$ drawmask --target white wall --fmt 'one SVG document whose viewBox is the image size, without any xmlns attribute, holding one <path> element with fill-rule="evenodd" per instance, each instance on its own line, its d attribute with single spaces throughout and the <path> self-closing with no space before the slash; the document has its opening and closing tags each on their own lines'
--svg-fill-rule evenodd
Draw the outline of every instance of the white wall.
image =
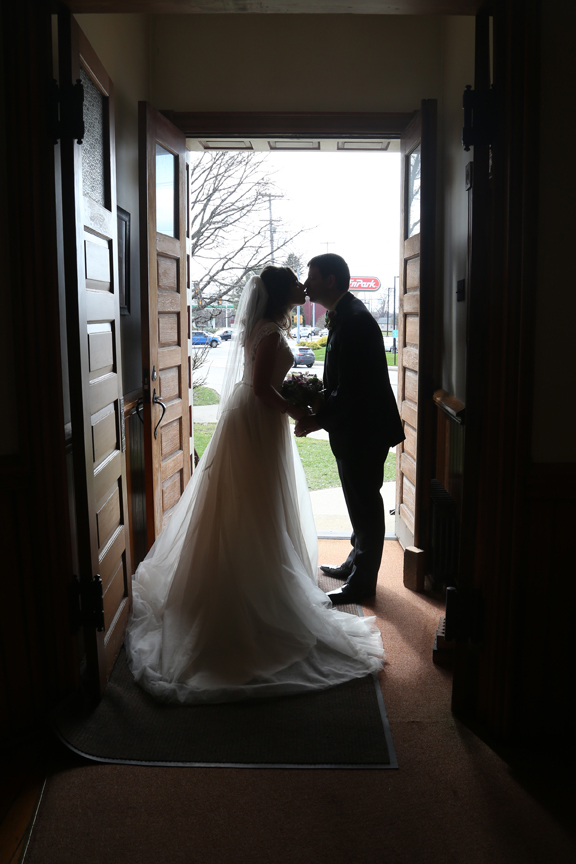
<svg viewBox="0 0 576 864">
<path fill-rule="evenodd" d="M 149 16 L 134 14 L 84 14 L 75 16 L 79 24 L 114 83 L 115 103 L 117 184 L 117 204 L 131 214 L 131 249 L 130 272 L 131 315 L 121 317 L 121 327 L 124 394 L 141 387 L 140 320 L 139 248 L 138 243 L 139 220 L 138 175 L 138 100 L 149 100 Z"/>
<path fill-rule="evenodd" d="M 442 70 L 441 57 L 442 17 L 346 15 L 229 15 L 154 16 L 152 20 L 152 75 L 151 98 L 156 108 L 183 111 L 411 111 L 417 109 L 422 98 L 438 98 L 441 92 Z"/>
<path fill-rule="evenodd" d="M 474 17 L 453 17 L 444 18 L 443 40 L 442 97 L 439 127 L 439 142 L 441 150 L 441 184 L 443 188 L 443 252 L 442 321 L 440 350 L 442 375 L 441 387 L 466 402 L 466 331 L 467 301 L 456 302 L 456 281 L 465 279 L 468 235 L 468 195 L 465 184 L 465 171 L 467 163 L 473 160 L 473 150 L 467 153 L 462 149 L 461 136 L 463 122 L 462 94 L 467 84 L 474 85 Z"/>
<path fill-rule="evenodd" d="M 465 401 L 465 337 L 466 303 L 455 303 L 456 280 L 465 276 L 467 232 L 467 200 L 464 181 L 465 166 L 471 157 L 461 149 L 461 95 L 466 83 L 472 83 L 474 18 L 453 17 L 326 15 L 172 15 L 147 17 L 134 15 L 81 15 L 75 16 L 116 84 L 118 203 L 132 214 L 133 236 L 138 224 L 137 189 L 137 100 L 146 98 L 159 109 L 226 111 L 308 110 L 313 111 L 413 111 L 424 97 L 439 99 L 439 166 L 446 193 L 439 209 L 438 235 L 444 262 L 440 299 L 443 310 L 439 336 L 442 361 L 441 386 Z M 133 350 L 123 351 L 125 390 L 139 386 L 139 354 Z M 123 320 L 123 340 L 131 350 L 138 340 L 139 313 Z M 133 278 L 138 272 L 138 260 L 133 260 Z"/>
<path fill-rule="evenodd" d="M 573 89 L 576 78 L 576 53 L 574 49 L 574 35 L 576 31 L 576 5 L 562 0 L 548 0 L 541 6 L 541 63 L 542 67 L 540 120 L 539 203 L 536 325 L 534 347 L 535 375 L 532 452 L 535 462 L 576 462 L 576 393 L 575 378 L 576 280 L 574 274 L 574 249 L 576 233 L 576 185 L 574 168 L 571 163 L 576 131 L 573 102 Z"/>
</svg>

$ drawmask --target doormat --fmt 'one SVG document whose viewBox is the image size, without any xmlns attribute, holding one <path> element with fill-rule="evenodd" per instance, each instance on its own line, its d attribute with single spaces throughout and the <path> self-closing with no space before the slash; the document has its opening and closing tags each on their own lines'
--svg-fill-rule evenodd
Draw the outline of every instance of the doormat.
<svg viewBox="0 0 576 864">
<path fill-rule="evenodd" d="M 255 699 L 238 702 L 198 705 L 179 705 L 159 703 L 135 683 L 122 648 L 100 703 L 88 714 L 73 701 L 62 703 L 53 714 L 53 725 L 60 739 L 72 750 L 92 760 L 126 764 L 166 766 L 277 768 L 327 768 L 386 769 L 398 767 L 377 674 L 369 675 L 328 689 L 270 699 Z M 362 614 L 361 607 L 349 606 L 344 610 Z M 333 586 L 323 584 L 324 591 Z"/>
</svg>

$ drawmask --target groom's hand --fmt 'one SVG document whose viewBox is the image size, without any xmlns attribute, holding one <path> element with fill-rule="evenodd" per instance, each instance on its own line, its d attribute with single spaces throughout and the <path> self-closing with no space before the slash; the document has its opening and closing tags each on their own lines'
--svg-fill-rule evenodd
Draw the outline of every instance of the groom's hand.
<svg viewBox="0 0 576 864">
<path fill-rule="evenodd" d="M 304 437 L 310 433 L 310 432 L 317 431 L 321 428 L 315 419 L 314 415 L 303 418 L 296 423 L 295 430 L 295 437 Z"/>
</svg>

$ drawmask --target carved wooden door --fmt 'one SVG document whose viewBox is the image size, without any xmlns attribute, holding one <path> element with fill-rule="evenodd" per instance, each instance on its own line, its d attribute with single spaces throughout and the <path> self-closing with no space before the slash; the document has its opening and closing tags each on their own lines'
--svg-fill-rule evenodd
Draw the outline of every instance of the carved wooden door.
<svg viewBox="0 0 576 864">
<path fill-rule="evenodd" d="M 148 546 L 152 544 L 168 520 L 190 477 L 190 462 L 186 266 L 187 189 L 185 135 L 146 102 L 139 105 L 139 146 L 142 345 Z"/>
<path fill-rule="evenodd" d="M 78 544 L 79 583 L 88 677 L 93 694 L 101 693 L 122 644 L 131 601 L 131 565 L 128 538 L 118 279 L 116 183 L 114 132 L 114 91 L 109 76 L 69 12 L 59 14 L 59 70 L 61 91 L 83 93 L 84 133 L 77 138 L 63 132 L 61 144 L 66 315 L 72 427 L 75 508 Z"/>
<path fill-rule="evenodd" d="M 436 100 L 423 100 L 421 109 L 403 132 L 401 140 L 402 175 L 399 313 L 398 400 L 406 438 L 397 448 L 397 476 L 395 532 L 403 547 L 413 546 L 426 548 L 432 460 L 434 455 L 433 390 L 433 344 L 435 269 L 436 137 Z"/>
</svg>

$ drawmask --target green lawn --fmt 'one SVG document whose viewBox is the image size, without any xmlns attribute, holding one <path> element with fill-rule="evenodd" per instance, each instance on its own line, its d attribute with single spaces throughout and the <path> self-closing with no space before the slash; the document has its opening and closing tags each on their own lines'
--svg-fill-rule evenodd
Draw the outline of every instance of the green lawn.
<svg viewBox="0 0 576 864">
<path fill-rule="evenodd" d="M 218 404 L 220 400 L 219 394 L 211 388 L 202 386 L 194 389 L 193 394 L 193 404 L 197 406 L 202 406 Z"/>
<path fill-rule="evenodd" d="M 397 366 L 398 355 L 390 352 L 386 352 L 387 366 Z M 324 362 L 326 349 L 325 347 L 318 349 L 314 349 L 315 359 L 320 362 Z"/>
<path fill-rule="evenodd" d="M 310 438 L 298 438 L 296 442 L 310 491 L 340 486 L 340 482 L 335 459 L 327 441 Z M 212 423 L 205 424 L 194 423 L 194 437 L 195 445 L 198 455 L 202 455 L 214 431 L 216 424 Z M 384 473 L 384 482 L 394 481 L 396 477 L 396 453 L 390 453 L 386 462 Z"/>
</svg>

